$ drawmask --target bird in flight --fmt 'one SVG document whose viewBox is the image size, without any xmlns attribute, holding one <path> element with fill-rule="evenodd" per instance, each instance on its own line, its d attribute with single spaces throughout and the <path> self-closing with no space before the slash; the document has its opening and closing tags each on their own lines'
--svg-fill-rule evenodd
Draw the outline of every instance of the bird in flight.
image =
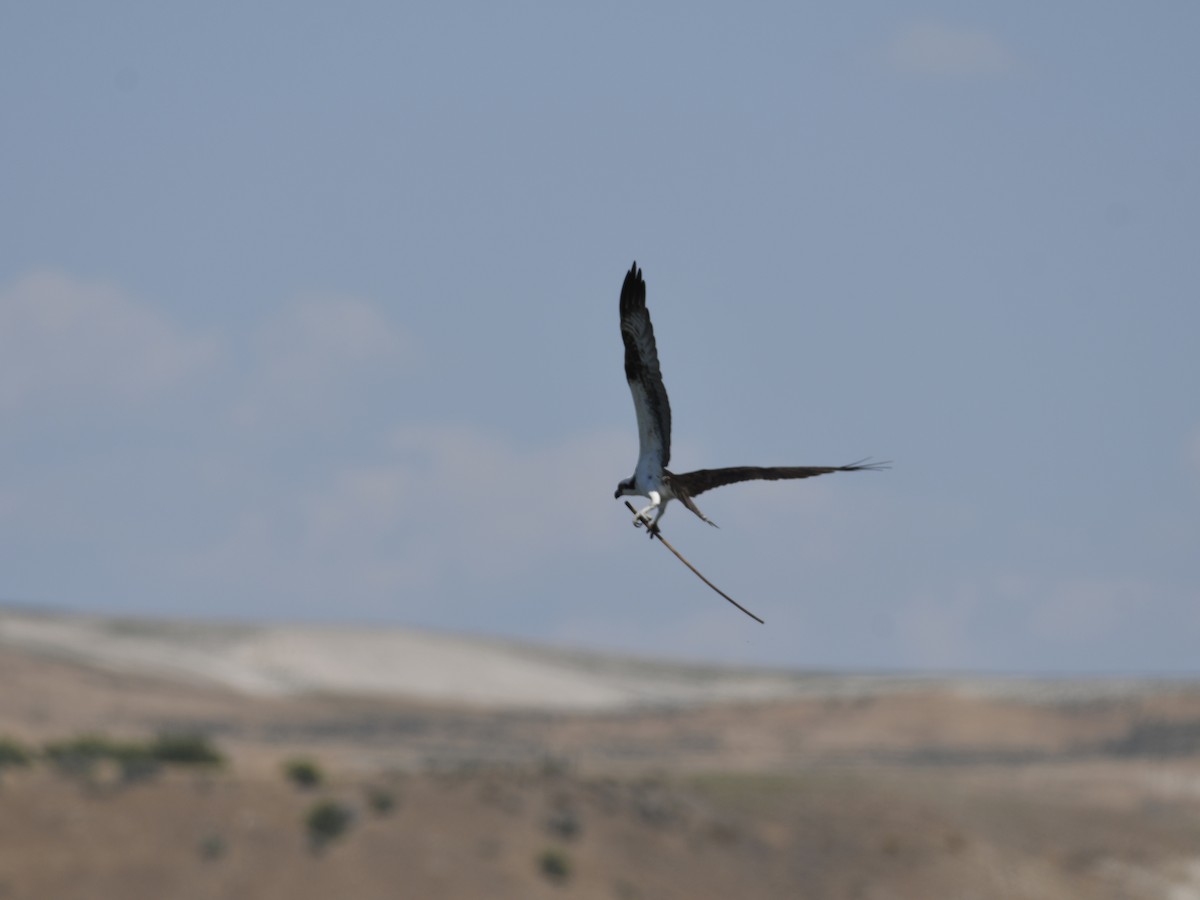
<svg viewBox="0 0 1200 900">
<path fill-rule="evenodd" d="M 624 280 L 620 297 L 620 327 L 625 350 L 625 373 L 633 398 L 639 432 L 639 455 L 634 475 L 618 483 L 614 498 L 633 494 L 646 497 L 652 502 L 635 515 L 634 524 L 645 523 L 652 539 L 657 532 L 659 522 L 669 501 L 675 499 L 708 524 L 716 526 L 695 504 L 693 497 L 714 488 L 743 481 L 801 479 L 835 472 L 873 470 L 887 467 L 887 463 L 874 463 L 864 460 L 841 466 L 755 467 L 747 466 L 699 470 L 678 475 L 667 470 L 670 458 L 671 412 L 660 368 L 654 334 L 646 304 L 646 287 L 641 272 L 635 261 Z M 655 515 L 652 522 L 648 517 L 653 511 Z"/>
</svg>

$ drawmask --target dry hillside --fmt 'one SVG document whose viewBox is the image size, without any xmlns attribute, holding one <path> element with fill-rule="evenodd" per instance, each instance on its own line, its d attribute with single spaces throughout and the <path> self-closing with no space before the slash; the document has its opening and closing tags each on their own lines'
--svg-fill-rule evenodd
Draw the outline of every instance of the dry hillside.
<svg viewBox="0 0 1200 900">
<path fill-rule="evenodd" d="M 328 629 L 221 626 L 8 613 L 0 615 L 0 737 L 31 752 L 29 764 L 0 768 L 0 898 L 393 898 L 397 897 L 758 898 L 1200 898 L 1200 685 L 1143 681 L 1063 681 L 858 677 L 709 669 L 612 658 L 444 635 Z M 93 733 L 132 746 L 164 733 L 198 735 L 227 758 L 221 767 L 138 762 L 116 755 L 84 767 L 43 752 L 54 743 Z M 312 760 L 323 780 L 307 789 L 284 776 L 282 765 L 298 758 Z M 308 821 L 322 803 L 327 818 Z"/>
</svg>

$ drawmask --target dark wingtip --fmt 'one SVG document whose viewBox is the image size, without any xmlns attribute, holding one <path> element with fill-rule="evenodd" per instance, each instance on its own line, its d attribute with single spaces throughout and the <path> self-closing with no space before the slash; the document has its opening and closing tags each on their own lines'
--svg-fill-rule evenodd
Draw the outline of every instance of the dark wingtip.
<svg viewBox="0 0 1200 900">
<path fill-rule="evenodd" d="M 635 260 L 624 280 L 621 291 L 619 308 L 623 316 L 645 305 L 645 283 Z"/>
</svg>

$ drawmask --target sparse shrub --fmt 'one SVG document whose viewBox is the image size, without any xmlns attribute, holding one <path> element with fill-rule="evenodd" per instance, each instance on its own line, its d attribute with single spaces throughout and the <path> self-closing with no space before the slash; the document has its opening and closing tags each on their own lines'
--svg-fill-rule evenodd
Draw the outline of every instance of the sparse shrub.
<svg viewBox="0 0 1200 900">
<path fill-rule="evenodd" d="M 149 745 L 128 742 L 116 746 L 112 758 L 118 767 L 121 782 L 127 784 L 146 779 L 158 773 L 162 764 L 154 755 Z"/>
<path fill-rule="evenodd" d="M 320 800 L 311 806 L 305 818 L 305 823 L 311 846 L 314 851 L 322 850 L 327 844 L 343 835 L 353 822 L 354 814 L 351 808 L 334 800 Z"/>
<path fill-rule="evenodd" d="M 396 800 L 393 792 L 385 788 L 374 786 L 367 786 L 366 791 L 367 804 L 373 813 L 381 816 L 389 814 L 393 811 L 396 805 Z"/>
<path fill-rule="evenodd" d="M 283 767 L 286 777 L 299 787 L 306 789 L 315 788 L 324 782 L 324 773 L 314 760 L 307 758 L 294 758 L 285 762 Z"/>
<path fill-rule="evenodd" d="M 201 840 L 198 847 L 198 851 L 201 858 L 206 861 L 214 861 L 223 857 L 227 851 L 227 844 L 225 838 L 219 834 L 215 833 L 210 833 Z"/>
<path fill-rule="evenodd" d="M 115 764 L 118 768 L 121 780 L 126 783 L 146 778 L 158 771 L 159 765 L 147 745 L 134 742 L 114 740 L 102 735 L 83 735 L 76 738 L 50 742 L 43 746 L 43 755 L 61 772 L 70 776 L 91 777 L 99 763 L 107 761 Z"/>
<path fill-rule="evenodd" d="M 196 733 L 161 733 L 154 739 L 149 748 L 152 756 L 157 760 L 167 765 L 205 766 L 222 766 L 226 759 L 206 736 Z"/>
<path fill-rule="evenodd" d="M 130 783 L 144 779 L 157 773 L 163 765 L 198 765 L 213 766 L 223 764 L 224 758 L 206 738 L 199 735 L 166 733 L 146 742 L 113 739 L 103 735 L 91 734 L 45 743 L 42 748 L 42 756 L 64 774 L 76 777 L 93 778 L 96 774 L 97 766 L 102 763 L 115 764 L 121 783 Z"/>
<path fill-rule="evenodd" d="M 582 823 L 577 813 L 571 807 L 563 806 L 552 812 L 545 822 L 546 829 L 551 833 L 562 839 L 570 840 L 578 836 L 582 829 Z"/>
<path fill-rule="evenodd" d="M 27 766 L 32 762 L 33 754 L 31 750 L 15 739 L 0 736 L 0 771 L 8 767 Z"/>
<path fill-rule="evenodd" d="M 85 735 L 80 737 L 49 742 L 42 746 L 42 755 L 63 774 L 78 775 L 89 774 L 100 760 L 107 757 L 110 743 L 107 739 L 94 735 Z"/>
<path fill-rule="evenodd" d="M 538 867 L 545 878 L 556 883 L 564 883 L 571 877 L 572 865 L 570 858 L 566 852 L 557 848 L 548 848 L 541 853 L 538 858 Z"/>
</svg>

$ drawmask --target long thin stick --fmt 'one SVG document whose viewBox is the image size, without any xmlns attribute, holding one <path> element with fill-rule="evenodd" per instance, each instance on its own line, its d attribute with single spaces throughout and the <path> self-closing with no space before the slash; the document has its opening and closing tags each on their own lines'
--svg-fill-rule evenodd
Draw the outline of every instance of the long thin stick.
<svg viewBox="0 0 1200 900">
<path fill-rule="evenodd" d="M 652 530 L 651 535 L 655 537 L 709 587 L 741 611 L 761 624 L 765 624 L 764 620 L 742 606 L 718 588 L 703 575 L 670 544 L 661 534 L 659 530 Z M 650 526 L 644 519 L 637 517 L 637 511 L 629 501 L 625 501 L 625 505 L 635 516 L 635 525 L 649 528 Z"/>
</svg>

